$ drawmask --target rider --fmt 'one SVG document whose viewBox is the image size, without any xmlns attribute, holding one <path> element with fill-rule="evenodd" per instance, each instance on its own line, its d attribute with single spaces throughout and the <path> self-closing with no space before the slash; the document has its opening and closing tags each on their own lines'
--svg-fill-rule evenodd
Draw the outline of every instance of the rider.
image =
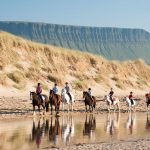
<svg viewBox="0 0 150 150">
<path fill-rule="evenodd" d="M 92 100 L 93 100 L 92 96 L 92 92 L 90 87 L 88 90 L 88 94 L 89 94 Z"/>
<path fill-rule="evenodd" d="M 54 94 L 58 95 L 56 94 L 58 94 L 58 90 L 57 85 L 55 82 L 53 89 Z"/>
<path fill-rule="evenodd" d="M 37 85 L 36 92 L 37 96 L 38 95 L 41 100 L 42 103 L 43 101 L 43 99 L 41 94 L 42 92 L 42 88 L 40 83 L 38 83 Z"/>
<path fill-rule="evenodd" d="M 58 91 L 57 84 L 55 82 L 53 89 L 52 89 L 58 100 Z"/>
<path fill-rule="evenodd" d="M 90 87 L 88 90 L 89 95 L 92 97 L 92 92 Z"/>
<path fill-rule="evenodd" d="M 133 104 L 133 92 L 131 90 L 129 97 L 128 98 L 130 99 L 132 106 Z"/>
<path fill-rule="evenodd" d="M 71 90 L 68 84 L 68 82 L 64 83 L 66 84 L 65 89 L 66 89 L 66 93 L 67 93 L 70 99 L 71 100 L 72 100 L 71 93 L 70 95 L 70 90 Z"/>
<path fill-rule="evenodd" d="M 112 98 L 114 93 L 113 90 L 113 88 L 111 88 L 109 93 L 110 99 L 112 102 L 113 104 L 113 98 Z"/>
</svg>

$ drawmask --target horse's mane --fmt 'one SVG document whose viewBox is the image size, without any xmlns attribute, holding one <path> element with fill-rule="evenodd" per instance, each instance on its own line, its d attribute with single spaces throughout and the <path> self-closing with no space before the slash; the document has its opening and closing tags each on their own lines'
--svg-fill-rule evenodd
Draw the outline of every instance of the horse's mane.
<svg viewBox="0 0 150 150">
<path fill-rule="evenodd" d="M 150 93 L 146 93 L 145 96 L 150 99 Z"/>
</svg>

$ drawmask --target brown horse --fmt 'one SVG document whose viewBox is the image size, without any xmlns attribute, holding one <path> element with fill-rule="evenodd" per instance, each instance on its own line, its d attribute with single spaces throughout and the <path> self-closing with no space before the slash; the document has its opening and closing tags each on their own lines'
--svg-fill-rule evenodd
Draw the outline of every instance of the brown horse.
<svg viewBox="0 0 150 150">
<path fill-rule="evenodd" d="M 35 112 L 35 106 L 38 106 L 39 113 L 40 111 L 40 106 L 42 106 L 45 112 L 45 108 L 46 106 L 46 111 L 48 111 L 49 107 L 48 109 L 49 105 L 48 104 L 49 102 L 48 97 L 45 95 L 41 95 L 45 98 L 44 99 L 42 103 L 41 100 L 39 96 L 34 92 L 31 92 L 30 90 L 30 98 L 32 101 L 33 108 L 33 112 Z"/>
<path fill-rule="evenodd" d="M 90 114 L 89 119 L 86 114 L 86 117 L 83 131 L 83 135 L 85 136 L 89 136 L 91 138 L 93 130 L 94 132 L 96 128 L 96 121 L 94 116 L 92 115 L 94 114 Z"/>
<path fill-rule="evenodd" d="M 36 142 L 37 148 L 39 148 L 41 143 L 41 140 L 45 134 L 45 129 L 46 123 L 45 125 L 45 121 L 43 118 L 42 124 L 39 118 L 37 126 L 34 119 L 33 120 L 32 133 L 31 140 L 30 138 L 31 142 Z"/>
<path fill-rule="evenodd" d="M 93 95 L 92 98 L 87 91 L 84 91 L 83 94 L 83 98 L 85 98 L 85 102 L 86 112 L 87 110 L 87 105 L 89 106 L 89 110 L 90 112 L 92 107 L 92 112 L 94 107 L 95 109 L 96 105 L 96 99 Z"/>
<path fill-rule="evenodd" d="M 57 139 L 61 134 L 61 127 L 59 121 L 59 117 L 56 117 L 55 120 L 55 124 L 53 124 L 53 119 L 51 116 L 51 121 L 49 131 L 49 139 L 50 143 L 52 141 L 55 143 L 53 144 L 57 144 Z"/>
<path fill-rule="evenodd" d="M 49 100 L 50 102 L 51 110 L 51 114 L 52 114 L 52 110 L 53 108 L 52 107 L 54 104 L 55 108 L 56 113 L 60 112 L 59 111 L 59 109 L 61 101 L 61 96 L 57 94 L 56 93 L 55 95 L 53 90 L 50 90 Z"/>
<path fill-rule="evenodd" d="M 146 99 L 147 109 L 148 112 L 148 107 L 150 104 L 150 93 L 146 93 L 145 95 Z"/>
</svg>

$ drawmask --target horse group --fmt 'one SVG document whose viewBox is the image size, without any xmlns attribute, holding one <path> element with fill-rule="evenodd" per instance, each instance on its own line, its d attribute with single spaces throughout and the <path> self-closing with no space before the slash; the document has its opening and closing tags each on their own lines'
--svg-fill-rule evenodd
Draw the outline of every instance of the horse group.
<svg viewBox="0 0 150 150">
<path fill-rule="evenodd" d="M 31 92 L 30 90 L 30 100 L 32 100 L 33 109 L 34 115 L 35 113 L 35 106 L 37 106 L 40 113 L 40 109 L 41 105 L 44 111 L 44 115 L 45 113 L 45 109 L 47 113 L 49 111 L 49 107 L 50 105 L 51 115 L 53 111 L 53 106 L 55 107 L 55 111 L 58 115 L 60 109 L 60 105 L 62 101 L 62 110 L 64 110 L 64 104 L 67 104 L 68 106 L 68 110 L 67 108 L 68 112 L 71 104 L 71 109 L 73 112 L 73 105 L 75 101 L 74 96 L 75 95 L 71 94 L 71 100 L 68 94 L 66 93 L 66 89 L 64 89 L 66 88 L 62 89 L 61 95 L 57 94 L 55 94 L 53 90 L 50 89 L 49 96 L 45 95 L 42 94 L 43 101 L 42 102 L 40 98 L 35 92 Z"/>
<path fill-rule="evenodd" d="M 38 109 L 40 113 L 40 108 L 42 105 L 44 112 L 44 113 L 49 111 L 49 105 L 51 108 L 51 115 L 53 112 L 53 107 L 54 105 L 56 114 L 58 114 L 60 110 L 60 106 L 62 102 L 62 111 L 64 111 L 64 107 L 66 103 L 68 106 L 67 111 L 69 111 L 70 110 L 70 106 L 71 104 L 71 111 L 73 111 L 73 107 L 75 100 L 74 96 L 71 92 L 71 99 L 69 96 L 66 92 L 66 90 L 64 87 L 61 92 L 61 95 L 55 94 L 54 94 L 53 90 L 50 90 L 49 97 L 46 95 L 42 95 L 43 99 L 43 103 L 41 100 L 39 96 L 34 92 L 30 92 L 30 98 L 32 101 L 34 115 L 35 113 L 35 106 L 38 106 Z M 94 96 L 90 96 L 88 92 L 87 91 L 83 91 L 83 95 L 85 106 L 85 110 L 88 111 L 92 112 L 96 107 L 96 97 Z M 114 112 L 118 109 L 119 112 L 120 110 L 120 102 L 119 98 L 115 97 L 111 98 L 113 99 L 113 103 L 109 95 L 105 95 L 104 98 L 108 107 L 107 108 L 110 113 L 112 106 L 114 111 Z M 128 108 L 128 112 L 133 110 L 136 111 L 135 106 L 136 106 L 136 102 L 134 99 L 132 103 L 131 101 L 128 97 L 124 97 L 123 100 L 124 101 L 126 101 Z M 146 93 L 148 94 L 145 94 L 147 110 L 148 112 L 148 107 L 150 104 L 150 93 Z M 87 107 L 88 105 L 88 109 Z"/>
</svg>

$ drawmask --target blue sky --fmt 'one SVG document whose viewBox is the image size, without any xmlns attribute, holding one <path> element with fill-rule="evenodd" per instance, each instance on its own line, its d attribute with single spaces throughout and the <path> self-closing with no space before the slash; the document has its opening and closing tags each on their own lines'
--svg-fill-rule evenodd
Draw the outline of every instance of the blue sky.
<svg viewBox="0 0 150 150">
<path fill-rule="evenodd" d="M 114 27 L 137 28 L 141 28 L 145 29 L 150 32 L 150 0 L 0 0 L 0 21 L 20 21 L 41 22 L 58 24 L 77 25 L 89 26 L 108 27 Z"/>
</svg>

